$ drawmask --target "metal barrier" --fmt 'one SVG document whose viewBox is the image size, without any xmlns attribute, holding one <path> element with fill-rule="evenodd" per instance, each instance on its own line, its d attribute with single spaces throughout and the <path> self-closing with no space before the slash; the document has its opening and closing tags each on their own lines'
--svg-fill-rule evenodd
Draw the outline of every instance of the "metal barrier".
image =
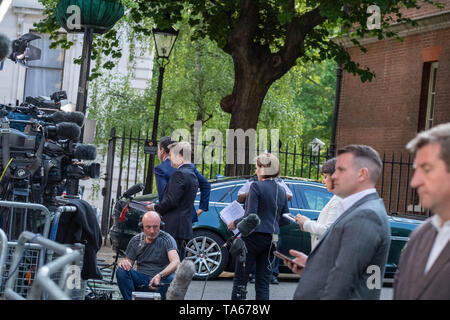
<svg viewBox="0 0 450 320">
<path fill-rule="evenodd" d="M 68 254 L 75 251 L 77 256 L 84 257 L 80 252 L 84 251 L 84 246 L 80 244 L 72 245 L 62 245 L 50 240 L 55 240 L 60 216 L 64 212 L 74 212 L 78 209 L 74 206 L 59 206 L 55 212 L 50 212 L 47 207 L 40 204 L 6 201 L 0 201 L 0 207 L 27 209 L 19 211 L 12 211 L 13 214 L 28 214 L 28 210 L 34 210 L 42 212 L 45 217 L 43 232 L 42 236 L 34 234 L 25 230 L 20 234 L 20 240 L 8 242 L 5 232 L 0 228 L 1 253 L 0 260 L 0 297 L 3 293 L 6 298 L 19 299 L 31 298 L 36 299 L 37 295 L 36 290 L 44 291 L 44 295 L 40 298 L 46 299 L 47 295 L 51 298 L 60 299 L 58 298 L 84 299 L 86 282 L 82 280 L 82 286 L 78 289 L 65 292 L 65 297 L 56 287 L 64 288 L 70 270 L 67 261 L 73 261 L 74 257 Z M 78 269 L 82 269 L 82 260 L 78 259 Z M 12 234 L 12 226 L 9 222 L 8 233 Z M 37 243 L 24 243 L 35 239 Z M 34 292 L 31 297 L 32 289 L 35 285 Z M 44 263 L 49 264 L 44 267 Z M 55 288 L 56 281 L 58 284 Z"/>
<path fill-rule="evenodd" d="M 25 298 L 21 293 L 17 292 L 17 281 L 18 275 L 17 271 L 21 262 L 25 255 L 25 251 L 30 249 L 25 247 L 28 241 L 33 242 L 42 250 L 50 250 L 56 253 L 60 256 L 54 260 L 38 268 L 36 276 L 30 289 L 26 296 L 30 300 L 38 300 L 43 298 L 43 294 L 48 295 L 49 299 L 66 300 L 71 298 L 69 294 L 72 288 L 68 288 L 67 283 L 68 278 L 72 273 L 68 271 L 70 265 L 79 263 L 82 256 L 78 250 L 73 250 L 68 247 L 28 231 L 24 231 L 20 236 L 16 245 L 13 258 L 5 288 L 4 297 L 7 299 L 24 300 Z M 50 277 L 63 269 L 63 271 L 58 284 Z M 38 261 L 37 264 L 38 265 L 43 261 Z"/>
<path fill-rule="evenodd" d="M 3 270 L 4 266 L 6 265 L 6 261 L 8 252 L 8 243 L 6 235 L 2 229 L 0 229 L 0 243 L 1 241 L 0 250 L 0 281 L 2 280 Z M 0 282 L 0 286 L 1 288 L 1 284 Z"/>
<path fill-rule="evenodd" d="M 34 210 L 40 211 L 44 213 L 45 217 L 45 222 L 44 226 L 43 235 L 44 237 L 48 237 L 50 229 L 50 227 L 52 216 L 48 208 L 40 204 L 30 203 L 17 202 L 9 201 L 0 201 L 0 207 L 18 208 Z M 9 224 L 8 232 L 10 236 L 9 238 L 11 238 L 12 226 L 13 219 L 10 219 Z M 24 214 L 25 216 L 29 213 L 25 210 Z M 14 212 L 11 214 L 15 214 L 18 212 Z M 24 231 L 26 228 L 26 226 L 24 226 Z"/>
</svg>

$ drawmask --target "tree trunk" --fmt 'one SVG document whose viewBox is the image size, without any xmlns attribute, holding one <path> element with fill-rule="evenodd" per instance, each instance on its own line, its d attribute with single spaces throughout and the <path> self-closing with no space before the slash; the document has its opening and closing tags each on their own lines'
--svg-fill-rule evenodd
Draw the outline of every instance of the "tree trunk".
<svg viewBox="0 0 450 320">
<path fill-rule="evenodd" d="M 231 113 L 229 129 L 235 131 L 240 129 L 245 133 L 251 134 L 251 131 L 246 130 L 253 129 L 256 131 L 258 119 L 265 96 L 272 82 L 265 80 L 264 69 L 248 68 L 250 70 L 257 70 L 259 74 L 252 72 L 236 71 L 235 83 L 233 93 L 222 99 L 221 106 L 224 111 Z M 238 150 L 238 139 L 234 137 L 234 147 L 230 145 L 229 141 L 227 140 L 227 152 L 232 152 L 232 164 L 229 157 L 227 160 L 225 174 L 229 176 L 250 175 L 254 173 L 251 170 L 254 155 L 249 149 L 256 147 L 249 138 L 245 138 L 245 152 L 244 150 Z M 244 151 L 245 153 L 245 163 L 239 163 L 237 157 Z M 233 147 L 233 150 L 228 149 Z"/>
</svg>

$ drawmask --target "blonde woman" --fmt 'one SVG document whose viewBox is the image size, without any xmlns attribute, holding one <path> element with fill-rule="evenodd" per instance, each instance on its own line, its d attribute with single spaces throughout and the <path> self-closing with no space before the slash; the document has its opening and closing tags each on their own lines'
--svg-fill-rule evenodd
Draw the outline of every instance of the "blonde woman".
<svg viewBox="0 0 450 320">
<path fill-rule="evenodd" d="M 246 237 L 242 238 L 246 246 L 248 251 L 245 265 L 237 261 L 235 271 L 235 275 L 233 283 L 232 300 L 241 300 L 246 298 L 246 287 L 249 277 L 249 273 L 255 271 L 255 282 L 256 300 L 269 300 L 269 289 L 271 277 L 271 270 L 270 265 L 273 260 L 273 252 L 275 248 L 274 240 L 280 235 L 280 219 L 282 224 L 289 224 L 288 220 L 282 217 L 282 213 L 288 213 L 288 202 L 285 190 L 279 185 L 275 179 L 280 174 L 280 166 L 277 157 L 269 153 L 262 153 L 256 159 L 256 174 L 259 180 L 252 183 L 249 190 L 244 217 L 234 221 L 228 225 L 229 230 L 234 230 L 239 222 L 244 218 L 250 214 L 257 214 L 261 221 L 256 230 Z"/>
</svg>

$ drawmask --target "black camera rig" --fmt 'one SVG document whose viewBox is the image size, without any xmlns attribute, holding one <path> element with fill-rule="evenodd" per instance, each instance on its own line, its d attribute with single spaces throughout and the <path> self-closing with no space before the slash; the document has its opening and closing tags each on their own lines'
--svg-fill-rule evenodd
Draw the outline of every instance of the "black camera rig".
<svg viewBox="0 0 450 320">
<path fill-rule="evenodd" d="M 99 178 L 100 168 L 100 163 L 85 164 L 82 160 L 96 160 L 96 147 L 92 145 L 86 145 L 79 142 L 84 116 L 81 112 L 64 112 L 52 107 L 48 110 L 50 104 L 36 98 L 28 97 L 24 103 L 19 106 L 12 106 L 0 105 L 0 200 L 37 203 L 42 204 L 50 209 L 60 206 L 60 197 L 65 190 L 66 197 L 79 198 L 79 180 L 89 178 Z M 51 96 L 56 106 L 66 94 L 59 91 Z M 0 217 L 1 222 L 3 213 Z M 37 222 L 33 221 L 33 225 Z"/>
</svg>

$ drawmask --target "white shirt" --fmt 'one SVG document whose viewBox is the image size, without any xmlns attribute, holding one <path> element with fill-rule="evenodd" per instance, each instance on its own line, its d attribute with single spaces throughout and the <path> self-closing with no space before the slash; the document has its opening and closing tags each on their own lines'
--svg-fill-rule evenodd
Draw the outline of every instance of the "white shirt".
<svg viewBox="0 0 450 320">
<path fill-rule="evenodd" d="M 317 221 L 309 220 L 305 221 L 303 225 L 303 230 L 307 232 L 311 233 L 311 250 L 315 248 L 320 238 L 337 218 L 342 214 L 341 203 L 341 198 L 335 195 L 334 195 L 325 206 L 320 213 Z"/>
<path fill-rule="evenodd" d="M 347 210 L 358 201 L 369 194 L 376 193 L 376 189 L 374 188 L 370 188 L 354 194 L 353 194 L 341 200 L 342 208 L 342 213 L 346 211 Z"/>
<path fill-rule="evenodd" d="M 286 193 L 286 195 L 292 197 L 293 194 L 292 193 L 289 188 L 282 179 L 275 178 L 276 183 L 285 189 Z M 244 194 L 249 192 L 250 186 L 254 181 L 249 180 L 239 189 L 238 194 L 239 195 Z"/>
<path fill-rule="evenodd" d="M 444 248 L 447 244 L 450 238 L 450 220 L 446 221 L 442 226 L 443 219 L 437 214 L 434 214 L 431 219 L 431 223 L 436 229 L 438 233 L 436 237 L 427 262 L 424 273 L 426 274 L 431 268 L 434 263 L 437 259 Z"/>
</svg>

